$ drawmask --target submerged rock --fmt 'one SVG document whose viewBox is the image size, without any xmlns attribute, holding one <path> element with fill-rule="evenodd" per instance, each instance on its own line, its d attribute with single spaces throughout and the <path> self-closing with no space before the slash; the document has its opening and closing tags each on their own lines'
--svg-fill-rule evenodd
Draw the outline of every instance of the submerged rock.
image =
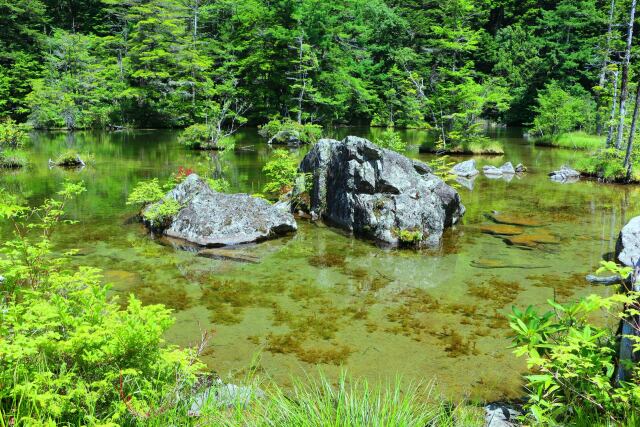
<svg viewBox="0 0 640 427">
<path fill-rule="evenodd" d="M 523 233 L 524 229 L 515 225 L 505 224 L 488 224 L 480 226 L 481 232 L 489 234 L 500 235 L 518 235 Z"/>
<path fill-rule="evenodd" d="M 432 173 L 429 166 L 416 160 L 412 160 L 393 151 L 382 149 L 365 139 L 351 136 L 341 142 L 328 139 L 320 140 L 301 161 L 299 171 L 309 175 L 312 181 L 310 186 L 296 186 L 298 194 L 305 188 L 310 188 L 309 203 L 303 209 L 333 225 L 362 236 L 395 246 L 401 245 L 409 232 L 415 238 L 418 245 L 437 245 L 444 229 L 456 223 L 464 213 L 465 209 L 457 192 Z"/>
<path fill-rule="evenodd" d="M 579 172 L 564 165 L 558 170 L 550 173 L 549 172 L 549 176 L 551 180 L 558 182 L 566 183 L 570 183 L 578 181 L 580 177 L 580 173 Z"/>
<path fill-rule="evenodd" d="M 640 260 L 640 215 L 631 219 L 622 229 L 617 239 L 615 251 L 615 258 L 623 264 L 632 267 Z"/>
<path fill-rule="evenodd" d="M 507 244 L 517 246 L 528 248 L 535 248 L 542 244 L 558 244 L 560 243 L 559 239 L 555 236 L 545 231 L 541 231 L 537 233 L 527 234 L 522 234 L 515 236 L 509 236 L 504 238 Z"/>
<path fill-rule="evenodd" d="M 209 248 L 201 250 L 197 254 L 197 256 L 208 258 L 240 262 L 257 264 L 261 260 L 256 256 L 247 252 L 235 249 L 215 248 Z"/>
<path fill-rule="evenodd" d="M 480 173 L 476 168 L 476 163 L 474 159 L 472 159 L 457 164 L 452 168 L 452 172 L 459 177 L 468 178 L 472 177 Z"/>
<path fill-rule="evenodd" d="M 227 246 L 260 241 L 277 237 L 295 231 L 297 226 L 292 214 L 276 207 L 263 199 L 244 194 L 228 194 L 216 192 L 195 174 L 191 174 L 166 195 L 164 199 L 145 208 L 143 214 L 168 199 L 176 200 L 180 206 L 179 210 L 160 231 L 167 236 L 184 240 L 204 246 Z"/>
<path fill-rule="evenodd" d="M 498 224 L 502 224 L 519 226 L 530 227 L 538 227 L 543 226 L 546 224 L 534 218 L 527 217 L 523 217 L 512 214 L 504 213 L 495 211 L 490 214 L 486 214 L 486 217 Z"/>
</svg>

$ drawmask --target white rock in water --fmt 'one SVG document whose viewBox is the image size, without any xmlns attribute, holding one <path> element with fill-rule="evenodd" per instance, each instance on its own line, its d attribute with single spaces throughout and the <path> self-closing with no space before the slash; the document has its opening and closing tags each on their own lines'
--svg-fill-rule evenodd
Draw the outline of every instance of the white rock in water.
<svg viewBox="0 0 640 427">
<path fill-rule="evenodd" d="M 616 259 L 625 265 L 631 267 L 640 260 L 640 215 L 631 219 L 622 229 L 617 240 L 615 249 Z"/>
<path fill-rule="evenodd" d="M 457 175 L 458 177 L 469 178 L 480 173 L 476 168 L 476 163 L 474 159 L 471 159 L 466 161 L 456 164 L 452 169 L 453 174 Z"/>
<path fill-rule="evenodd" d="M 508 162 L 506 163 L 500 167 L 500 171 L 504 174 L 510 174 L 512 175 L 516 173 L 516 171 L 513 166 L 511 162 Z"/>
</svg>

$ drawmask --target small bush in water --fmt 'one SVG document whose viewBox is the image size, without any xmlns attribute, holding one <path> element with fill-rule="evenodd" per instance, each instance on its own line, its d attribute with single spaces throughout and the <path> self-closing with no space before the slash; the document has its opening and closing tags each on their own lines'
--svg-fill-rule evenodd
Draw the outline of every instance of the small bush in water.
<svg viewBox="0 0 640 427">
<path fill-rule="evenodd" d="M 306 144 L 315 144 L 322 136 L 323 129 L 321 125 L 310 123 L 301 124 L 293 120 L 287 118 L 282 120 L 278 119 L 274 119 L 259 128 L 259 134 L 268 139 L 272 138 L 280 132 L 290 132 L 297 136 L 301 143 Z"/>
<path fill-rule="evenodd" d="M 127 205 L 140 205 L 144 206 L 158 201 L 164 197 L 164 191 L 157 178 L 147 181 L 141 181 L 137 183 L 127 200 Z"/>
<path fill-rule="evenodd" d="M 275 150 L 271 160 L 267 162 L 263 169 L 268 181 L 264 188 L 263 192 L 273 195 L 279 196 L 284 194 L 291 190 L 295 180 L 298 175 L 298 161 L 294 155 L 285 150 Z"/>
</svg>

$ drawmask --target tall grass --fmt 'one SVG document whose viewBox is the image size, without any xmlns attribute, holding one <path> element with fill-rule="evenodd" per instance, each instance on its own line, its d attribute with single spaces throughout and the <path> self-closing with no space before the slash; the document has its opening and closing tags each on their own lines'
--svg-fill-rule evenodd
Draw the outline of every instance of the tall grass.
<svg viewBox="0 0 640 427">
<path fill-rule="evenodd" d="M 291 390 L 286 390 L 274 384 L 263 386 L 267 390 L 265 398 L 254 398 L 251 404 L 241 401 L 230 407 L 221 407 L 212 399 L 204 404 L 200 418 L 188 417 L 186 406 L 178 406 L 170 413 L 148 420 L 136 420 L 134 424 L 157 427 L 171 425 L 280 427 L 411 427 L 415 426 L 470 427 L 483 425 L 483 410 L 478 407 L 450 404 L 435 394 L 433 384 L 410 383 L 404 386 L 400 380 L 387 384 L 372 386 L 365 380 L 354 380 L 346 375 L 341 375 L 334 386 L 324 375 L 317 379 L 308 378 L 295 380 Z"/>
<path fill-rule="evenodd" d="M 603 136 L 594 135 L 579 131 L 566 133 L 555 137 L 543 137 L 535 140 L 536 145 L 557 147 L 562 148 L 580 150 L 594 150 L 604 148 L 606 138 Z"/>
</svg>

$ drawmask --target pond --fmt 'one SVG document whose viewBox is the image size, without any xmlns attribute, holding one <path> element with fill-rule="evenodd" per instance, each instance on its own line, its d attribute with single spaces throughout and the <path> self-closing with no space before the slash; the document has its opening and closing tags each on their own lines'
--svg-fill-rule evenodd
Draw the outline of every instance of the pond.
<svg viewBox="0 0 640 427">
<path fill-rule="evenodd" d="M 613 251 L 618 231 L 629 218 L 640 213 L 637 188 L 606 185 L 587 180 L 568 185 L 551 182 L 546 173 L 580 156 L 578 152 L 536 147 L 521 137 L 521 129 L 490 131 L 506 145 L 504 157 L 477 157 L 479 166 L 524 163 L 529 172 L 509 181 L 478 176 L 472 188 L 459 187 L 467 212 L 462 223 L 446 232 L 440 248 L 420 251 L 383 249 L 322 225 L 301 221 L 296 235 L 239 249 L 243 261 L 205 258 L 152 239 L 132 218 L 136 210 L 124 202 L 137 181 L 154 177 L 165 179 L 182 167 L 202 172 L 211 168 L 211 157 L 206 153 L 184 151 L 177 143 L 178 132 L 164 131 L 34 133 L 30 167 L 24 170 L 0 172 L 0 185 L 36 204 L 59 190 L 64 179 L 84 180 L 88 191 L 70 206 L 70 216 L 80 223 L 62 228 L 55 237 L 60 248 L 79 248 L 75 263 L 102 268 L 113 293 L 124 303 L 131 292 L 147 303 L 163 303 L 175 310 L 176 321 L 166 339 L 181 345 L 195 344 L 203 330 L 215 330 L 203 360 L 223 377 L 242 378 L 253 369 L 287 387 L 293 376 L 318 374 L 318 368 L 334 379 L 343 368 L 355 376 L 381 382 L 400 376 L 405 380 L 434 381 L 446 395 L 492 400 L 519 396 L 524 362 L 511 354 L 507 316 L 513 305 L 543 307 L 549 297 L 564 301 L 592 292 L 609 293 L 608 289 L 588 286 L 583 277 L 596 269 L 604 255 Z M 237 150 L 214 160 L 235 192 L 260 192 L 265 183 L 261 170 L 272 151 L 252 128 L 237 135 Z M 91 163 L 82 170 L 49 169 L 46 162 L 68 147 L 91 155 Z M 529 223 L 513 241 L 491 234 L 494 224 L 486 216 L 493 211 Z M 407 131 L 402 135 L 415 146 L 429 140 L 425 132 Z M 336 130 L 338 136 L 352 134 L 367 137 L 379 130 L 352 128 Z M 409 155 L 427 161 L 433 158 L 414 149 Z M 7 238 L 10 230 L 3 228 L 1 238 Z"/>
</svg>

